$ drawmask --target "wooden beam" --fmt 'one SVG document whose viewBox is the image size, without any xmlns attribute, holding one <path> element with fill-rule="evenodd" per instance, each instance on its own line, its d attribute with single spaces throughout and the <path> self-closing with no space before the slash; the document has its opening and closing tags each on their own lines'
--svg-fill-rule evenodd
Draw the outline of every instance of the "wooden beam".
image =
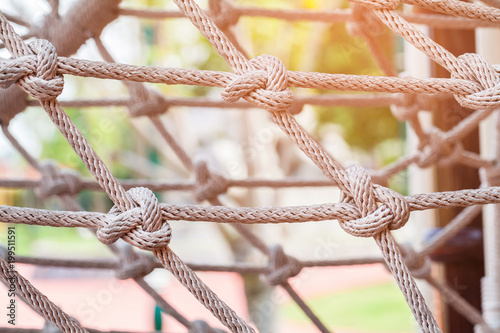
<svg viewBox="0 0 500 333">
<path fill-rule="evenodd" d="M 450 242 L 446 248 L 436 255 L 443 260 L 443 278 L 463 297 L 475 307 L 481 309 L 481 300 L 480 279 L 484 274 L 482 244 L 482 219 L 479 215 L 471 225 Z M 478 170 L 473 168 L 461 165 L 454 165 L 450 166 L 439 166 L 436 170 L 436 181 L 437 191 L 449 191 L 473 188 L 478 188 L 480 184 Z M 475 52 L 475 41 L 474 30 L 466 30 L 431 28 L 429 32 L 431 38 L 457 56 L 466 53 Z M 437 101 L 433 107 L 433 121 L 434 125 L 444 131 L 450 129 L 472 112 L 463 108 L 452 98 L 448 99 Z M 474 326 L 449 306 L 443 305 L 443 331 L 457 333 L 474 333 Z M 477 128 L 462 140 L 463 147 L 468 151 L 479 153 L 479 133 Z M 438 214 L 438 226 L 444 226 L 456 216 L 461 209 L 439 209 Z M 450 75 L 445 69 L 432 62 L 431 71 L 433 77 L 449 77 Z"/>
</svg>

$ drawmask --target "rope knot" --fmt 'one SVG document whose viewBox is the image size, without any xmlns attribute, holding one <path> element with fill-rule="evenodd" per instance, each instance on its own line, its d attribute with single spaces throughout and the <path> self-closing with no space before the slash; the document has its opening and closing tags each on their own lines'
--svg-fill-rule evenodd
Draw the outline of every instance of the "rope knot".
<svg viewBox="0 0 500 333">
<path fill-rule="evenodd" d="M 385 230 L 393 230 L 398 229 L 405 225 L 409 218 L 409 207 L 403 196 L 396 192 L 388 188 L 373 183 L 369 174 L 363 167 L 355 166 L 346 170 L 351 186 L 351 197 L 342 192 L 341 202 L 354 204 L 359 208 L 362 218 L 354 220 L 343 220 L 339 221 L 342 228 L 351 235 L 359 237 L 373 237 Z"/>
<path fill-rule="evenodd" d="M 458 72 L 452 73 L 452 78 L 469 80 L 477 82 L 483 88 L 479 91 L 468 95 L 455 95 L 456 100 L 464 107 L 470 108 L 475 110 L 496 107 L 500 105 L 500 74 L 494 67 L 489 65 L 484 58 L 476 54 L 464 54 L 458 57 L 458 58 L 463 64 Z"/>
<path fill-rule="evenodd" d="M 16 86 L 9 86 L 4 92 L 0 93 L 0 105 L 2 105 L 2 108 L 0 112 L 0 125 L 8 125 L 11 119 L 12 119 L 18 114 L 25 110 L 28 105 L 28 99 L 22 89 L 20 89 Z M 2 73 L 0 73 L 0 82 L 2 82 Z M 1 62 L 0 65 L 1 68 Z"/>
<path fill-rule="evenodd" d="M 229 182 L 227 178 L 218 173 L 211 171 L 206 162 L 207 161 L 200 160 L 195 163 L 194 168 L 195 168 L 196 186 L 194 190 L 195 199 L 200 202 L 206 200 L 214 199 L 218 195 L 226 192 L 229 186 Z"/>
<path fill-rule="evenodd" d="M 285 254 L 282 247 L 279 245 L 275 245 L 270 249 L 269 262 L 269 272 L 266 277 L 267 282 L 272 285 L 279 285 L 287 281 L 287 279 L 295 276 L 299 274 L 302 268 L 300 261 L 292 257 Z"/>
<path fill-rule="evenodd" d="M 82 187 L 82 182 L 78 173 L 72 170 L 60 170 L 54 161 L 47 161 L 40 166 L 41 177 L 40 184 L 36 189 L 36 194 L 41 198 L 46 198 L 55 195 L 75 195 L 79 193 Z"/>
<path fill-rule="evenodd" d="M 418 255 L 410 244 L 400 244 L 399 247 L 405 263 L 408 268 L 414 277 L 420 279 L 424 279 L 430 275 L 431 271 L 431 262 L 429 258 L 430 257 Z"/>
<path fill-rule="evenodd" d="M 395 10 L 399 4 L 400 0 L 350 0 L 351 2 L 359 4 L 372 9 L 393 10 Z"/>
<path fill-rule="evenodd" d="M 445 133 L 436 128 L 431 128 L 426 134 L 426 140 L 420 144 L 419 149 L 420 153 L 417 158 L 416 163 L 419 167 L 424 168 L 428 167 L 436 163 L 440 165 L 447 165 L 451 164 L 462 156 L 463 150 L 463 145 L 459 142 L 451 142 L 446 138 Z"/>
<path fill-rule="evenodd" d="M 481 181 L 481 186 L 484 187 L 499 186 L 500 184 L 500 167 L 497 165 L 499 164 L 495 164 L 489 167 L 484 167 L 479 170 L 479 173 Z"/>
<path fill-rule="evenodd" d="M 7 247 L 2 244 L 0 244 L 0 258 L 1 258 L 7 261 L 8 254 L 8 250 Z"/>
<path fill-rule="evenodd" d="M 0 88 L 5 89 L 9 88 L 13 84 L 17 82 L 21 77 L 28 75 L 33 74 L 35 70 L 34 62 L 31 56 L 22 56 L 21 57 L 10 59 L 0 59 Z"/>
<path fill-rule="evenodd" d="M 55 324 L 47 320 L 46 320 L 43 327 L 40 332 L 41 333 L 63 333 Z M 76 321 L 74 318 L 70 318 L 72 319 Z"/>
<path fill-rule="evenodd" d="M 234 8 L 228 1 L 224 0 L 209 0 L 209 10 L 210 16 L 214 23 L 223 31 L 228 28 L 236 24 L 239 19 L 239 15 L 235 12 Z"/>
<path fill-rule="evenodd" d="M 131 198 L 139 207 L 120 213 L 116 207 L 113 207 L 109 214 L 115 215 L 110 221 L 97 230 L 96 235 L 99 240 L 105 244 L 110 244 L 115 242 L 121 238 L 130 244 L 144 250 L 153 251 L 166 247 L 169 243 L 171 238 L 171 230 L 170 226 L 164 217 L 157 199 L 152 191 L 143 187 L 137 187 L 131 189 L 127 192 Z"/>
<path fill-rule="evenodd" d="M 142 253 L 135 252 L 131 246 L 125 246 L 120 253 L 121 258 L 120 259 L 118 268 L 115 271 L 115 276 L 119 279 L 125 280 L 125 279 L 133 278 L 131 279 L 143 277 L 149 274 L 156 268 L 156 264 L 157 260 L 153 256 Z"/>
<path fill-rule="evenodd" d="M 393 103 L 390 107 L 390 109 L 395 118 L 401 121 L 406 121 L 414 117 L 419 111 L 423 109 L 423 108 L 418 97 L 420 95 L 410 94 L 398 94 L 400 98 L 401 103 L 398 105 Z"/>
<path fill-rule="evenodd" d="M 385 26 L 376 16 L 372 10 L 367 7 L 357 3 L 352 3 L 350 7 L 351 7 L 351 19 L 346 22 L 346 28 L 350 35 L 355 36 L 374 36 L 377 32 L 382 30 Z"/>
<path fill-rule="evenodd" d="M 19 59 L 26 59 L 25 66 L 30 69 L 30 73 L 17 79 L 17 84 L 28 94 L 33 97 L 40 100 L 49 100 L 57 98 L 62 92 L 64 84 L 64 80 L 63 76 L 57 74 L 57 55 L 55 47 L 49 41 L 41 39 L 37 39 L 27 45 L 33 56 L 20 57 Z"/>
<path fill-rule="evenodd" d="M 210 325 L 203 320 L 195 320 L 190 323 L 191 327 L 188 329 L 188 333 L 226 333 L 225 331 L 220 329 L 211 327 Z"/>
<path fill-rule="evenodd" d="M 147 89 L 141 86 L 134 85 L 131 95 L 132 99 L 130 104 L 128 105 L 130 117 L 137 117 L 146 115 L 150 116 L 154 115 L 158 115 L 164 113 L 170 106 L 168 102 L 162 95 L 162 94 L 150 88 Z"/>
<path fill-rule="evenodd" d="M 293 94 L 288 87 L 288 74 L 286 69 L 282 62 L 276 57 L 267 55 L 261 55 L 249 61 L 253 69 L 241 75 L 222 89 L 221 95 L 224 100 L 228 102 L 235 102 L 242 97 L 258 106 L 273 112 L 286 111 L 293 105 Z"/>
</svg>

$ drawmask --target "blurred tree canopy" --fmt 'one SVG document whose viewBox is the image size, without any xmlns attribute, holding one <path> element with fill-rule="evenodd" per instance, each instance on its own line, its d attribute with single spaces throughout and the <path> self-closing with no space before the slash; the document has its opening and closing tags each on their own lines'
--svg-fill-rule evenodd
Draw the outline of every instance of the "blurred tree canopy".
<svg viewBox="0 0 500 333">
<path fill-rule="evenodd" d="M 350 74 L 381 75 L 362 38 L 352 36 L 347 32 L 345 23 L 328 24 L 319 22 L 301 21 L 291 22 L 269 18 L 243 16 L 234 28 L 238 40 L 251 58 L 263 54 L 271 54 L 280 58 L 288 69 L 295 70 Z M 139 20 L 139 38 L 137 47 L 144 51 L 138 63 L 155 66 L 194 68 L 213 70 L 230 71 L 229 67 L 208 42 L 187 19 L 178 18 L 166 20 Z M 401 137 L 401 128 L 387 107 L 315 107 L 317 115 L 317 130 L 331 123 L 338 124 L 342 130 L 343 138 L 351 147 L 369 152 L 375 150 L 381 143 Z M 133 136 L 126 135 L 131 129 L 125 115 L 121 118 L 117 118 L 115 113 L 109 117 L 103 111 L 88 109 L 84 110 L 66 109 L 77 126 L 81 129 L 98 151 L 107 156 L 113 155 L 113 150 L 134 146 Z M 243 0 L 236 3 L 242 6 L 318 10 L 326 11 L 330 9 L 348 7 L 347 1 L 305 0 L 274 0 Z M 70 167 L 86 172 L 85 168 L 61 135 L 57 133 L 46 143 L 42 157 L 54 159 Z M 170 86 L 162 85 L 155 87 L 167 95 L 190 97 L 208 95 L 213 88 L 189 86 Z M 174 4 L 158 0 L 126 0 L 122 5 L 135 8 L 150 7 L 176 9 Z M 390 57 L 394 54 L 394 37 L 386 29 L 375 36 Z M 127 178 L 130 174 L 126 169 L 110 161 L 106 161 L 114 173 L 119 177 Z M 87 81 L 78 82 L 78 97 L 85 97 Z M 299 94 L 334 94 L 346 92 L 321 91 L 308 90 Z M 381 158 L 387 164 L 392 158 Z M 105 90 L 100 93 L 113 98 Z M 93 88 L 92 94 L 97 94 Z M 206 3 L 200 3 L 206 7 Z"/>
<path fill-rule="evenodd" d="M 241 20 L 244 26 L 245 36 L 250 36 L 254 56 L 264 53 L 269 53 L 275 55 L 282 60 L 288 69 L 293 70 L 365 75 L 379 75 L 383 74 L 378 68 L 363 39 L 349 34 L 344 23 L 338 23 L 328 24 L 315 22 L 301 21 L 291 23 L 286 21 L 264 18 L 246 17 Z M 350 146 L 369 152 L 385 141 L 400 138 L 403 134 L 398 122 L 392 115 L 388 107 L 315 107 L 318 118 L 318 132 L 323 126 L 333 123 L 338 124 L 342 129 L 343 138 Z M 334 8 L 348 8 L 347 1 L 300 0 L 292 1 L 261 1 L 243 1 L 243 5 L 277 8 L 302 8 L 312 10 L 326 10 Z M 374 37 L 390 59 L 394 57 L 394 37 L 388 28 L 377 32 Z M 318 91 L 311 92 L 317 94 L 333 94 L 346 92 Z M 383 159 L 386 164 L 391 162 L 395 157 Z M 275 36 L 280 36 L 278 41 Z"/>
</svg>

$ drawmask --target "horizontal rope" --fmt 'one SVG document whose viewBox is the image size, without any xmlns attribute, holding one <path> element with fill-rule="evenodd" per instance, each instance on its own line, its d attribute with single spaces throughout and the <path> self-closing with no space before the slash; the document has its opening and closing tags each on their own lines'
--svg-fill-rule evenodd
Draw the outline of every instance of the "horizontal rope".
<svg viewBox="0 0 500 333">
<path fill-rule="evenodd" d="M 16 263 L 50 267 L 62 267 L 72 269 L 95 269 L 114 270 L 119 267 L 119 262 L 114 259 L 66 259 L 56 258 L 38 257 L 16 256 Z M 234 263 L 223 265 L 192 263 L 187 262 L 186 265 L 195 271 L 218 272 L 232 272 L 242 274 L 265 274 L 269 272 L 269 266 L 260 266 L 243 263 Z M 323 260 L 299 260 L 301 266 L 306 268 L 319 267 L 323 267 L 346 266 L 355 265 L 376 264 L 383 263 L 383 259 L 375 257 L 358 257 L 354 258 L 339 259 Z M 157 261 L 155 261 L 155 269 L 164 267 Z"/>
<path fill-rule="evenodd" d="M 287 21 L 308 21 L 330 23 L 335 23 L 353 21 L 352 9 L 333 9 L 329 11 L 322 11 L 295 9 L 272 9 L 259 7 L 243 6 L 233 6 L 230 14 L 240 17 L 244 16 L 249 17 L 257 17 L 272 18 Z M 409 22 L 417 24 L 424 24 L 432 27 L 441 28 L 458 29 L 482 27 L 498 27 L 499 23 L 470 18 L 455 17 L 437 14 L 411 13 L 402 13 L 399 14 Z M 185 15 L 179 11 L 144 8 L 131 8 L 121 7 L 118 14 L 125 16 L 134 16 L 138 18 L 157 19 L 185 18 Z"/>
<path fill-rule="evenodd" d="M 199 221 L 225 223 L 247 223 L 251 224 L 274 223 L 290 223 L 320 221 L 343 219 L 360 219 L 360 214 L 356 206 L 348 203 L 325 204 L 306 206 L 256 208 L 238 207 L 178 205 L 166 204 L 162 203 L 160 207 L 163 215 L 167 220 Z M 39 209 L 14 207 L 1 205 L 0 210 L 0 220 L 7 223 L 19 223 L 59 227 L 72 227 L 95 228 L 103 227 L 116 218 L 116 215 L 93 212 L 78 212 L 52 211 Z M 439 208 L 464 207 L 483 204 L 500 203 L 500 187 L 491 187 L 489 188 L 465 190 L 450 192 L 441 192 L 413 195 L 405 197 L 411 211 L 416 211 Z M 135 208 L 129 211 L 129 218 L 139 218 L 140 212 Z"/>
<path fill-rule="evenodd" d="M 309 72 L 288 71 L 288 85 L 292 87 L 352 91 L 364 91 L 394 93 L 427 93 L 434 94 L 439 93 L 470 94 L 481 90 L 480 85 L 470 80 L 436 78 L 428 79 L 383 77 L 364 75 L 333 74 Z M 126 80 L 138 82 L 161 83 L 171 85 L 177 84 L 214 87 L 224 87 L 237 78 L 235 74 L 224 72 L 190 69 L 183 69 L 141 66 L 94 61 L 71 58 L 59 57 L 57 73 L 85 77 L 92 77 L 102 79 Z"/>
<path fill-rule="evenodd" d="M 368 15 L 359 21 L 358 3 L 371 9 L 389 27 L 450 72 L 453 79 L 424 79 L 299 72 L 287 71 L 280 59 L 267 55 L 247 59 L 228 28 L 243 14 L 259 15 L 260 8 L 239 8 L 229 3 L 209 1 L 209 17 L 191 0 L 174 0 L 181 10 L 210 42 L 236 74 L 222 72 L 134 66 L 57 57 L 54 46 L 41 39 L 26 45 L 2 17 L 0 31 L 6 47 L 15 58 L 0 63 L 0 85 L 7 87 L 14 83 L 39 100 L 54 122 L 117 206 L 108 214 L 81 212 L 59 212 L 0 206 L 0 219 L 7 222 L 57 226 L 97 228 L 98 239 L 107 244 L 122 238 L 137 247 L 151 251 L 176 278 L 225 325 L 235 332 L 253 332 L 253 328 L 249 326 L 208 288 L 168 247 L 171 234 L 168 220 L 207 221 L 238 224 L 240 232 L 246 230 L 240 223 L 291 223 L 337 219 L 345 231 L 356 236 L 373 236 L 380 248 L 387 266 L 394 276 L 422 330 L 426 332 L 441 332 L 409 272 L 416 267 L 407 262 L 389 231 L 404 226 L 411 211 L 447 207 L 460 207 L 500 202 L 500 188 L 493 187 L 452 192 L 430 193 L 404 197 L 388 188 L 374 184 L 367 171 L 359 167 L 345 169 L 324 150 L 285 110 L 299 110 L 306 103 L 322 105 L 338 103 L 369 104 L 368 98 L 358 101 L 337 97 L 294 97 L 289 87 L 412 94 L 408 97 L 395 96 L 393 112 L 399 119 L 408 120 L 420 140 L 419 151 L 381 170 L 378 175 L 382 180 L 414 163 L 423 168 L 438 163 L 448 164 L 460 163 L 477 168 L 490 168 L 494 164 L 473 153 L 464 151 L 460 140 L 490 114 L 493 107 L 498 106 L 499 70 L 476 55 L 464 55 L 456 57 L 406 22 L 417 18 L 432 23 L 461 27 L 498 24 L 499 9 L 452 0 L 444 3 L 427 0 L 408 0 L 404 2 L 456 16 L 440 20 L 440 15 L 408 15 L 394 11 L 400 2 L 396 0 L 354 0 L 353 10 L 315 13 L 317 22 L 323 13 L 331 21 L 346 15 L 357 24 L 368 19 Z M 128 193 L 109 171 L 61 108 L 55 98 L 61 93 L 64 82 L 61 74 L 141 82 L 199 85 L 222 88 L 222 99 L 243 106 L 249 103 L 237 101 L 241 98 L 269 111 L 271 118 L 323 172 L 342 191 L 340 203 L 291 207 L 233 208 L 159 204 L 151 190 L 133 187 Z M 161 123 L 156 115 L 167 110 L 170 105 L 161 95 L 151 94 L 152 102 L 147 100 L 148 90 L 128 82 L 131 100 L 67 102 L 67 106 L 120 105 L 129 107 L 131 116 L 149 115 L 155 126 L 188 169 L 196 174 L 196 184 L 180 182 L 167 184 L 194 191 L 197 200 L 220 204 L 216 196 L 226 191 L 230 181 L 199 164 L 195 164 Z M 446 133 L 434 128 L 423 131 L 416 115 L 420 109 L 410 110 L 414 93 L 421 94 L 454 94 L 461 105 L 477 110 Z M 279 250 L 269 248 L 247 229 L 247 238 L 267 255 L 272 265 L 266 277 L 270 283 L 282 285 L 295 301 L 322 332 L 329 332 L 289 284 L 286 280 L 301 271 L 300 262 Z M 75 194 L 84 186 L 97 187 L 94 181 L 79 182 L 68 173 L 60 173 L 41 164 L 40 169 L 43 177 L 72 183 L 68 193 Z M 387 75 L 396 75 L 391 63 L 377 53 L 377 46 L 368 35 L 363 35 L 378 64 Z M 457 230 L 450 227 L 430 243 L 427 251 L 441 244 Z M 453 224 L 462 227 L 479 208 L 464 210 L 463 217 Z M 119 275 L 125 278 L 137 267 L 120 267 Z M 283 11 L 291 21 L 299 17 L 299 11 Z M 239 186 L 260 186 L 266 183 L 240 181 Z M 48 194 L 58 190 L 57 186 L 51 185 L 42 192 Z M 141 274 L 147 274 L 152 270 L 146 260 Z M 278 11 L 263 10 L 263 15 L 280 15 Z M 103 46 L 96 34 L 94 38 L 102 54 Z M 472 317 L 474 322 L 482 322 L 477 313 Z M 104 51 L 105 60 L 112 61 L 111 57 Z M 201 264 L 200 269 L 215 267 Z M 167 12 L 152 14 L 158 18 Z M 196 101 L 178 101 L 195 105 Z M 26 186 L 36 186 L 29 179 Z M 194 323 L 184 322 L 188 329 Z M 53 6 L 53 14 L 57 12 L 57 5 Z M 171 18 L 178 14 L 170 11 Z M 370 102 L 382 101 L 377 97 Z"/>
</svg>

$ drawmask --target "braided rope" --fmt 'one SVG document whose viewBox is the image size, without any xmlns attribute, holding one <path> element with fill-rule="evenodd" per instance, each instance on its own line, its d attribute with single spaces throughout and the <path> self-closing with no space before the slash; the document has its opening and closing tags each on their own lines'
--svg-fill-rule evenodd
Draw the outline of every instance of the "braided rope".
<svg viewBox="0 0 500 333">
<path fill-rule="evenodd" d="M 1 222 L 71 227 L 97 228 L 97 237 L 103 243 L 110 244 L 122 239 L 134 246 L 152 252 L 169 271 L 232 332 L 254 332 L 252 328 L 212 292 L 168 246 L 171 236 L 168 220 L 203 221 L 234 223 L 241 234 L 270 258 L 270 268 L 241 268 L 266 275 L 272 285 L 282 285 L 322 332 L 329 332 L 288 283 L 288 279 L 298 274 L 305 263 L 288 256 L 279 248 L 271 250 L 241 223 L 278 223 L 316 221 L 336 219 L 344 230 L 355 236 L 375 238 L 384 258 L 423 332 L 441 332 L 412 277 L 425 278 L 474 323 L 486 327 L 481 315 L 445 285 L 436 281 L 414 264 L 450 238 L 479 212 L 478 204 L 500 203 L 500 190 L 496 187 L 438 193 L 429 193 L 405 197 L 372 181 L 387 178 L 414 163 L 421 167 L 442 163 L 461 163 L 486 170 L 493 170 L 493 163 L 463 150 L 458 142 L 500 105 L 500 71 L 477 55 L 455 56 L 407 22 L 442 26 L 453 22 L 473 27 L 498 25 L 499 9 L 459 1 L 441 2 L 426 0 L 408 0 L 404 2 L 455 16 L 397 14 L 397 1 L 356 0 L 351 9 L 327 13 L 237 7 L 227 1 L 211 2 L 210 17 L 192 0 L 174 0 L 182 12 L 121 9 L 101 17 L 93 36 L 107 63 L 56 56 L 56 48 L 46 40 L 38 39 L 28 44 L 16 33 L 4 15 L 0 13 L 0 39 L 14 58 L 0 61 L 0 87 L 7 88 L 15 84 L 40 103 L 56 126 L 80 157 L 96 181 L 80 180 L 77 175 L 60 172 L 51 164 L 40 164 L 27 153 L 8 131 L 7 123 L 31 101 L 16 107 L 14 113 L 0 114 L 2 128 L 8 139 L 43 176 L 39 181 L 17 180 L 0 180 L 0 186 L 36 188 L 39 196 L 57 195 L 69 207 L 77 208 L 70 197 L 86 188 L 103 189 L 116 205 L 108 214 L 85 212 L 60 212 L 0 206 Z M 283 180 L 230 180 L 212 171 L 203 162 L 195 163 L 157 117 L 170 107 L 178 105 L 247 108 L 256 106 L 267 110 L 271 118 L 324 173 L 328 181 Z M 288 71 L 277 57 L 264 55 L 248 60 L 229 29 L 242 15 L 274 17 L 287 20 L 310 19 L 328 21 L 350 21 L 352 31 L 365 39 L 379 66 L 389 76 L 377 77 Z M 304 104 L 323 105 L 343 104 L 360 106 L 375 103 L 400 107 L 394 113 L 408 120 L 422 141 L 418 152 L 370 175 L 365 169 L 357 167 L 345 169 L 290 115 L 301 110 Z M 141 187 L 146 181 L 118 182 L 62 108 L 65 104 L 79 107 L 118 105 L 128 106 L 131 116 L 148 115 L 153 124 L 187 169 L 196 173 L 195 182 L 154 184 L 148 189 Z M 236 73 L 135 66 L 114 63 L 97 37 L 105 24 L 116 18 L 118 14 L 152 18 L 188 17 Z M 221 97 L 225 102 L 204 100 L 168 99 L 142 86 L 128 83 L 131 99 L 57 102 L 64 85 L 63 74 L 138 82 L 196 85 L 222 88 Z M 294 96 L 289 87 L 413 94 L 453 94 L 461 105 L 476 111 L 446 133 L 433 129 L 424 132 L 415 114 L 420 108 L 410 109 L 406 96 L 318 97 Z M 327 186 L 336 185 L 342 192 L 341 203 L 294 207 L 252 208 L 225 208 L 217 197 L 231 186 L 256 187 Z M 453 79 L 426 79 L 400 78 L 363 27 L 363 22 L 375 19 L 375 15 L 390 29 L 401 36 L 451 73 Z M 465 210 L 422 251 L 412 257 L 398 247 L 390 232 L 405 225 L 411 211 L 456 206 L 473 206 Z M 143 263 L 138 256 L 126 268 L 106 263 L 125 277 L 132 277 L 189 330 L 208 330 L 206 323 L 188 322 L 139 278 L 158 266 L 148 258 Z M 192 191 L 198 201 L 209 200 L 213 207 L 160 204 L 151 190 L 155 185 L 158 190 L 172 189 Z M 78 326 L 68 328 L 75 322 L 48 301 L 33 306 L 64 331 L 86 331 Z M 43 296 L 33 287 L 21 289 L 39 297 Z M 52 1 L 52 15 L 58 16 L 58 1 Z M 30 26 L 20 19 L 9 17 L 13 22 Z M 4 281 L 7 274 L 1 259 Z M 56 318 L 46 312 L 57 311 Z"/>
</svg>

